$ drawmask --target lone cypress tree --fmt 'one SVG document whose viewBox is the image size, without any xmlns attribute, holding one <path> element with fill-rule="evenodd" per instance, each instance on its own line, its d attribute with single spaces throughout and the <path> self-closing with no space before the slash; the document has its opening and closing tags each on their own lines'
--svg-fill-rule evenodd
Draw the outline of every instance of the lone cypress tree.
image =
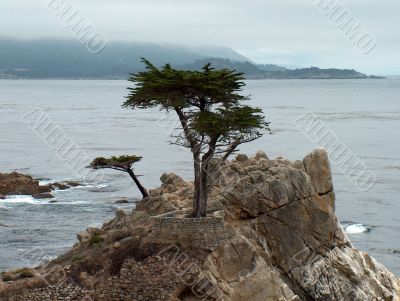
<svg viewBox="0 0 400 301">
<path fill-rule="evenodd" d="M 268 125 L 260 109 L 242 105 L 241 102 L 249 98 L 240 94 L 244 85 L 244 78 L 242 73 L 227 69 L 217 70 L 211 68 L 209 64 L 205 65 L 201 71 L 192 71 L 176 70 L 168 64 L 159 69 L 143 58 L 146 70 L 132 75 L 129 80 L 136 85 L 129 89 L 129 94 L 122 106 L 134 109 L 144 109 L 158 107 L 163 110 L 176 112 L 180 124 L 181 134 L 175 137 L 172 143 L 189 148 L 192 152 L 194 165 L 194 179 L 195 188 L 193 204 L 193 217 L 206 216 L 207 202 L 207 176 L 209 172 L 209 164 L 212 158 L 217 155 L 225 159 L 235 152 L 240 144 L 252 141 L 261 137 L 264 131 L 268 129 Z"/>
<path fill-rule="evenodd" d="M 96 169 L 112 169 L 127 172 L 133 180 L 140 191 L 143 197 L 144 198 L 149 196 L 147 191 L 140 182 L 132 169 L 132 165 L 137 162 L 141 160 L 142 157 L 133 155 L 134 156 L 124 156 L 126 155 L 118 157 L 114 156 L 110 158 L 99 157 L 95 159 L 91 162 L 89 167 Z"/>
</svg>

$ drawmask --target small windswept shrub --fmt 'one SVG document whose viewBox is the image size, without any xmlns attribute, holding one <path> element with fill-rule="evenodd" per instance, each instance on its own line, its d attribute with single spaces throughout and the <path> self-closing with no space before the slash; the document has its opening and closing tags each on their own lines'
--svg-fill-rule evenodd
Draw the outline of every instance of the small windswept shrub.
<svg viewBox="0 0 400 301">
<path fill-rule="evenodd" d="M 85 257 L 83 256 L 77 255 L 72 257 L 72 262 L 75 262 L 73 263 L 78 262 L 82 262 L 80 261 L 84 260 Z"/>
<path fill-rule="evenodd" d="M 19 273 L 20 278 L 24 279 L 27 278 L 31 278 L 35 276 L 35 275 L 32 270 L 28 269 L 23 269 L 20 273 L 20 275 Z"/>
<path fill-rule="evenodd" d="M 14 279 L 10 276 L 12 275 L 3 275 L 2 278 L 3 283 L 4 282 L 8 282 L 13 280 Z"/>
<path fill-rule="evenodd" d="M 99 244 L 103 242 L 104 240 L 99 234 L 95 234 L 90 238 L 89 243 L 90 247 L 91 246 Z"/>
</svg>

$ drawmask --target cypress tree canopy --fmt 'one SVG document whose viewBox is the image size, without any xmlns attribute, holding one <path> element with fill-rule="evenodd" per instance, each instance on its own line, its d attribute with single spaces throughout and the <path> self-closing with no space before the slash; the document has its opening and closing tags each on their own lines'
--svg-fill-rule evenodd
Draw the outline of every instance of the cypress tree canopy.
<svg viewBox="0 0 400 301">
<path fill-rule="evenodd" d="M 249 99 L 249 97 L 241 94 L 244 84 L 244 78 L 242 73 L 227 69 L 215 70 L 208 64 L 203 67 L 202 71 L 189 71 L 173 69 L 169 63 L 159 69 L 143 58 L 146 67 L 145 71 L 134 74 L 128 79 L 136 85 L 127 89 L 129 93 L 122 107 L 146 109 L 146 108 L 157 107 L 168 111 L 175 110 L 184 122 L 182 126 L 189 130 L 186 135 L 177 137 L 173 143 L 190 147 L 196 144 L 209 143 L 216 140 L 215 153 L 222 153 L 227 150 L 229 146 L 234 143 L 238 144 L 251 141 L 261 137 L 264 130 L 268 130 L 269 123 L 265 122 L 265 117 L 260 109 L 241 104 L 241 102 Z M 194 141 L 185 141 L 190 139 Z M 202 149 L 204 147 L 197 145 Z"/>
<path fill-rule="evenodd" d="M 121 156 L 113 156 L 110 158 L 99 157 L 94 159 L 90 164 L 90 167 L 95 169 L 104 168 L 122 169 L 125 170 L 129 168 L 135 163 L 141 160 L 142 157 L 134 155 L 128 156 L 129 155 L 125 155 Z"/>
<path fill-rule="evenodd" d="M 210 175 L 209 163 L 217 155 L 222 156 L 222 160 L 228 159 L 229 155 L 235 152 L 240 144 L 252 141 L 262 136 L 263 132 L 269 128 L 261 109 L 241 104 L 250 97 L 241 94 L 242 90 L 245 85 L 243 74 L 235 71 L 226 69 L 216 70 L 211 68 L 210 64 L 206 64 L 201 71 L 189 71 L 173 69 L 168 63 L 160 69 L 156 67 L 144 58 L 145 71 L 131 75 L 129 81 L 134 82 L 134 87 L 128 88 L 129 93 L 122 106 L 134 109 L 144 109 L 158 107 L 162 110 L 175 112 L 178 118 L 178 124 L 177 128 L 181 130 L 178 135 L 170 135 L 175 139 L 171 142 L 191 149 L 193 157 L 194 181 L 195 187 L 194 191 L 193 212 L 194 217 L 206 216 L 207 202 L 208 179 Z"/>
</svg>

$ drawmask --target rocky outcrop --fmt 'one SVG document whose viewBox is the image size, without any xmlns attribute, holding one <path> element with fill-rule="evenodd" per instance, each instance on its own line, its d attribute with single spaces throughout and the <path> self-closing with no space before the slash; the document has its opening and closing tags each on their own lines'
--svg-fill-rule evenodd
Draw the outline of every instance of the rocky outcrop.
<svg viewBox="0 0 400 301">
<path fill-rule="evenodd" d="M 79 186 L 80 184 L 75 182 L 55 183 L 50 184 L 46 185 L 40 185 L 38 180 L 34 179 L 30 176 L 21 174 L 16 172 L 8 173 L 0 173 L 0 199 L 4 199 L 8 195 L 31 195 L 35 198 L 53 198 L 51 191 L 56 189 L 63 190 L 67 189 L 71 187 Z"/>
<path fill-rule="evenodd" d="M 116 211 L 116 217 L 100 229 L 92 228 L 78 235 L 79 242 L 66 254 L 43 266 L 31 271 L 32 277 L 22 279 L 19 271 L 3 274 L 0 291 L 0 300 L 149 300 L 193 301 L 197 300 L 256 301 L 332 301 L 336 300 L 351 301 L 399 300 L 399 280 L 384 267 L 368 255 L 354 248 L 335 217 L 335 199 L 328 157 L 324 149 L 317 149 L 302 160 L 293 162 L 283 159 L 269 160 L 265 153 L 259 152 L 253 159 L 243 155 L 230 162 L 213 161 L 210 176 L 210 200 L 208 217 L 197 219 L 189 218 L 194 185 L 173 174 L 163 174 L 161 187 L 150 191 L 150 196 L 142 201 L 133 212 Z"/>
<path fill-rule="evenodd" d="M 47 193 L 51 191 L 51 185 L 45 186 L 40 186 L 38 181 L 29 176 L 14 172 L 9 174 L 0 173 L 0 194 L 5 196 L 6 195 L 37 195 L 43 193 Z"/>
</svg>

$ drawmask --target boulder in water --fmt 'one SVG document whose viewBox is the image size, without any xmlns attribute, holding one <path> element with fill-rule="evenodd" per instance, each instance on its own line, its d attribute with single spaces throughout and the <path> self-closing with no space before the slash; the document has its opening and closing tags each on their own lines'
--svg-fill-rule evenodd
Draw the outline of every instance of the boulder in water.
<svg viewBox="0 0 400 301">
<path fill-rule="evenodd" d="M 39 181 L 35 180 L 31 176 L 20 174 L 16 172 L 13 172 L 8 174 L 4 173 L 0 173 L 0 194 L 5 195 L 33 195 L 43 193 L 47 193 L 52 190 L 51 185 L 41 186 L 39 185 Z"/>
<path fill-rule="evenodd" d="M 48 193 L 39 193 L 41 194 L 37 194 L 33 195 L 33 198 L 38 199 L 47 199 L 54 198 L 54 196 L 52 194 Z"/>
</svg>

